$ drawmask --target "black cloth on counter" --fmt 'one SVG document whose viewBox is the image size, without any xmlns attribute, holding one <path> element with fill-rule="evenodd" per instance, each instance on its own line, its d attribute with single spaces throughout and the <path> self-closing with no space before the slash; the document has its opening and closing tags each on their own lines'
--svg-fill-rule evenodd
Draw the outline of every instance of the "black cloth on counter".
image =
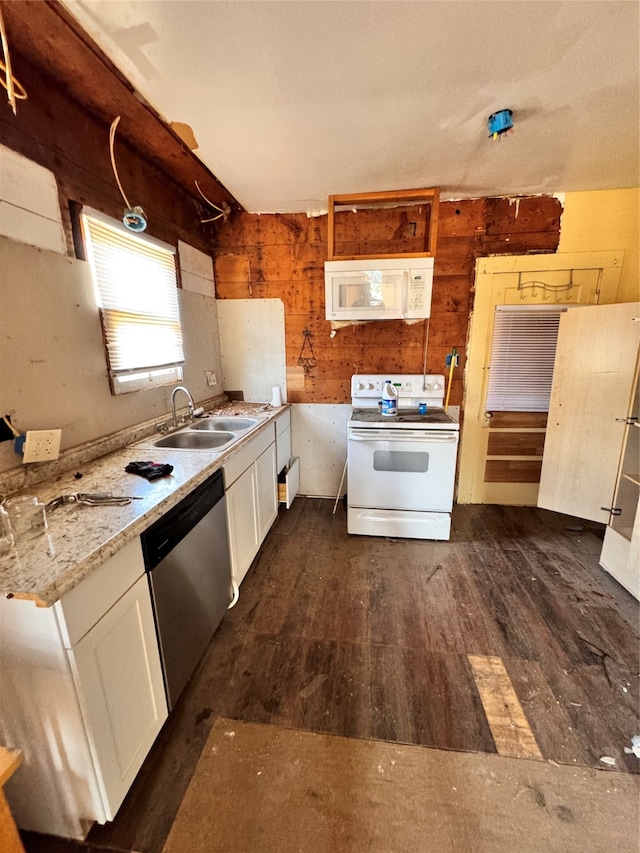
<svg viewBox="0 0 640 853">
<path fill-rule="evenodd" d="M 164 476 L 171 474 L 173 470 L 173 466 L 169 464 L 157 463 L 149 461 L 135 461 L 128 464 L 125 468 L 126 472 L 140 475 L 149 481 L 153 481 Z"/>
</svg>

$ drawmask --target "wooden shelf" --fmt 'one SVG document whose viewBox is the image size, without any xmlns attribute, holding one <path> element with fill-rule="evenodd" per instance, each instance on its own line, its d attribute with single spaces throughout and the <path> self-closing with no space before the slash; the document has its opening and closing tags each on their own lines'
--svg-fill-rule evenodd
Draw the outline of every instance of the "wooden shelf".
<svg viewBox="0 0 640 853">
<path fill-rule="evenodd" d="M 369 193 L 363 193 L 328 196 L 328 260 L 355 260 L 371 258 L 386 259 L 421 257 L 435 257 L 436 251 L 438 222 L 439 188 L 423 189 Z M 404 253 L 351 255 L 335 255 L 335 210 L 336 206 L 355 207 L 365 207 L 388 206 L 413 203 L 431 205 L 428 234 L 424 236 L 426 244 L 423 252 Z"/>
</svg>

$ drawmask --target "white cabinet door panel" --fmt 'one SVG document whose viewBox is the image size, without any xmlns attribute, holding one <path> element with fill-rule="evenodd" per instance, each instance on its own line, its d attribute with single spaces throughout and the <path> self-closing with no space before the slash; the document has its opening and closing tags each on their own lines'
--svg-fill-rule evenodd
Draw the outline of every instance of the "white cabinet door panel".
<svg viewBox="0 0 640 853">
<path fill-rule="evenodd" d="M 147 579 L 145 574 L 104 616 L 69 653 L 77 680 L 80 699 L 87 721 L 96 762 L 101 771 L 105 810 L 109 819 L 113 818 L 167 716 L 167 708 Z"/>
<path fill-rule="evenodd" d="M 235 585 L 239 586 L 260 546 L 261 540 L 259 536 L 257 509 L 257 485 L 255 464 L 252 464 L 226 491 L 227 501 L 228 527 L 233 581 Z"/>
<path fill-rule="evenodd" d="M 277 515 L 278 509 L 277 480 L 276 445 L 272 444 L 256 461 L 258 512 L 259 538 L 260 543 L 264 540 Z"/>
</svg>

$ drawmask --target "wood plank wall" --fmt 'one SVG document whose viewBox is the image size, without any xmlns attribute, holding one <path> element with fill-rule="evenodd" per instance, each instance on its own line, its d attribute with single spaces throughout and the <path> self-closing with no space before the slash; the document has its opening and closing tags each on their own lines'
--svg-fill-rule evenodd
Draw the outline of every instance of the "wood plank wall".
<svg viewBox="0 0 640 853">
<path fill-rule="evenodd" d="M 488 254 L 521 254 L 531 252 L 553 252 L 557 250 L 562 208 L 557 198 L 545 197 L 494 198 L 441 202 L 431 318 L 411 325 L 398 321 L 380 321 L 340 329 L 332 336 L 330 323 L 324 317 L 324 264 L 327 254 L 327 216 L 309 218 L 304 214 L 241 214 L 220 227 L 216 233 L 215 262 L 216 291 L 219 298 L 282 298 L 285 309 L 288 396 L 291 403 L 344 403 L 350 401 L 349 378 L 356 372 L 422 373 L 425 339 L 428 333 L 427 372 L 446 373 L 446 355 L 456 346 L 461 361 L 454 373 L 450 404 L 462 404 L 465 349 L 473 295 L 475 259 Z M 343 254 L 351 252 L 422 251 L 428 219 L 422 206 L 336 213 L 336 251 Z M 305 328 L 309 328 L 318 365 L 306 374 L 298 364 Z"/>
</svg>

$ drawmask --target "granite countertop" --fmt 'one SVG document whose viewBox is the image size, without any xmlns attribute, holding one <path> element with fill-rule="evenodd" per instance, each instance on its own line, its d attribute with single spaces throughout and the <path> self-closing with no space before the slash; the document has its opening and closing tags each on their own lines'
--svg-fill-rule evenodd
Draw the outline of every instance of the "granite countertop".
<svg viewBox="0 0 640 853">
<path fill-rule="evenodd" d="M 47 512 L 47 532 L 33 538 L 19 541 L 8 554 L 0 555 L 0 593 L 11 597 L 32 599 L 40 606 L 51 606 L 102 563 L 142 532 L 217 470 L 242 447 L 282 414 L 289 406 L 276 409 L 241 403 L 216 409 L 212 415 L 259 415 L 262 422 L 225 451 L 159 449 L 151 445 L 152 437 L 114 452 L 32 487 L 27 491 L 46 503 L 61 495 L 108 492 L 138 498 L 123 506 L 66 504 Z M 152 482 L 124 470 L 130 461 L 149 460 L 173 465 L 173 473 Z"/>
</svg>

